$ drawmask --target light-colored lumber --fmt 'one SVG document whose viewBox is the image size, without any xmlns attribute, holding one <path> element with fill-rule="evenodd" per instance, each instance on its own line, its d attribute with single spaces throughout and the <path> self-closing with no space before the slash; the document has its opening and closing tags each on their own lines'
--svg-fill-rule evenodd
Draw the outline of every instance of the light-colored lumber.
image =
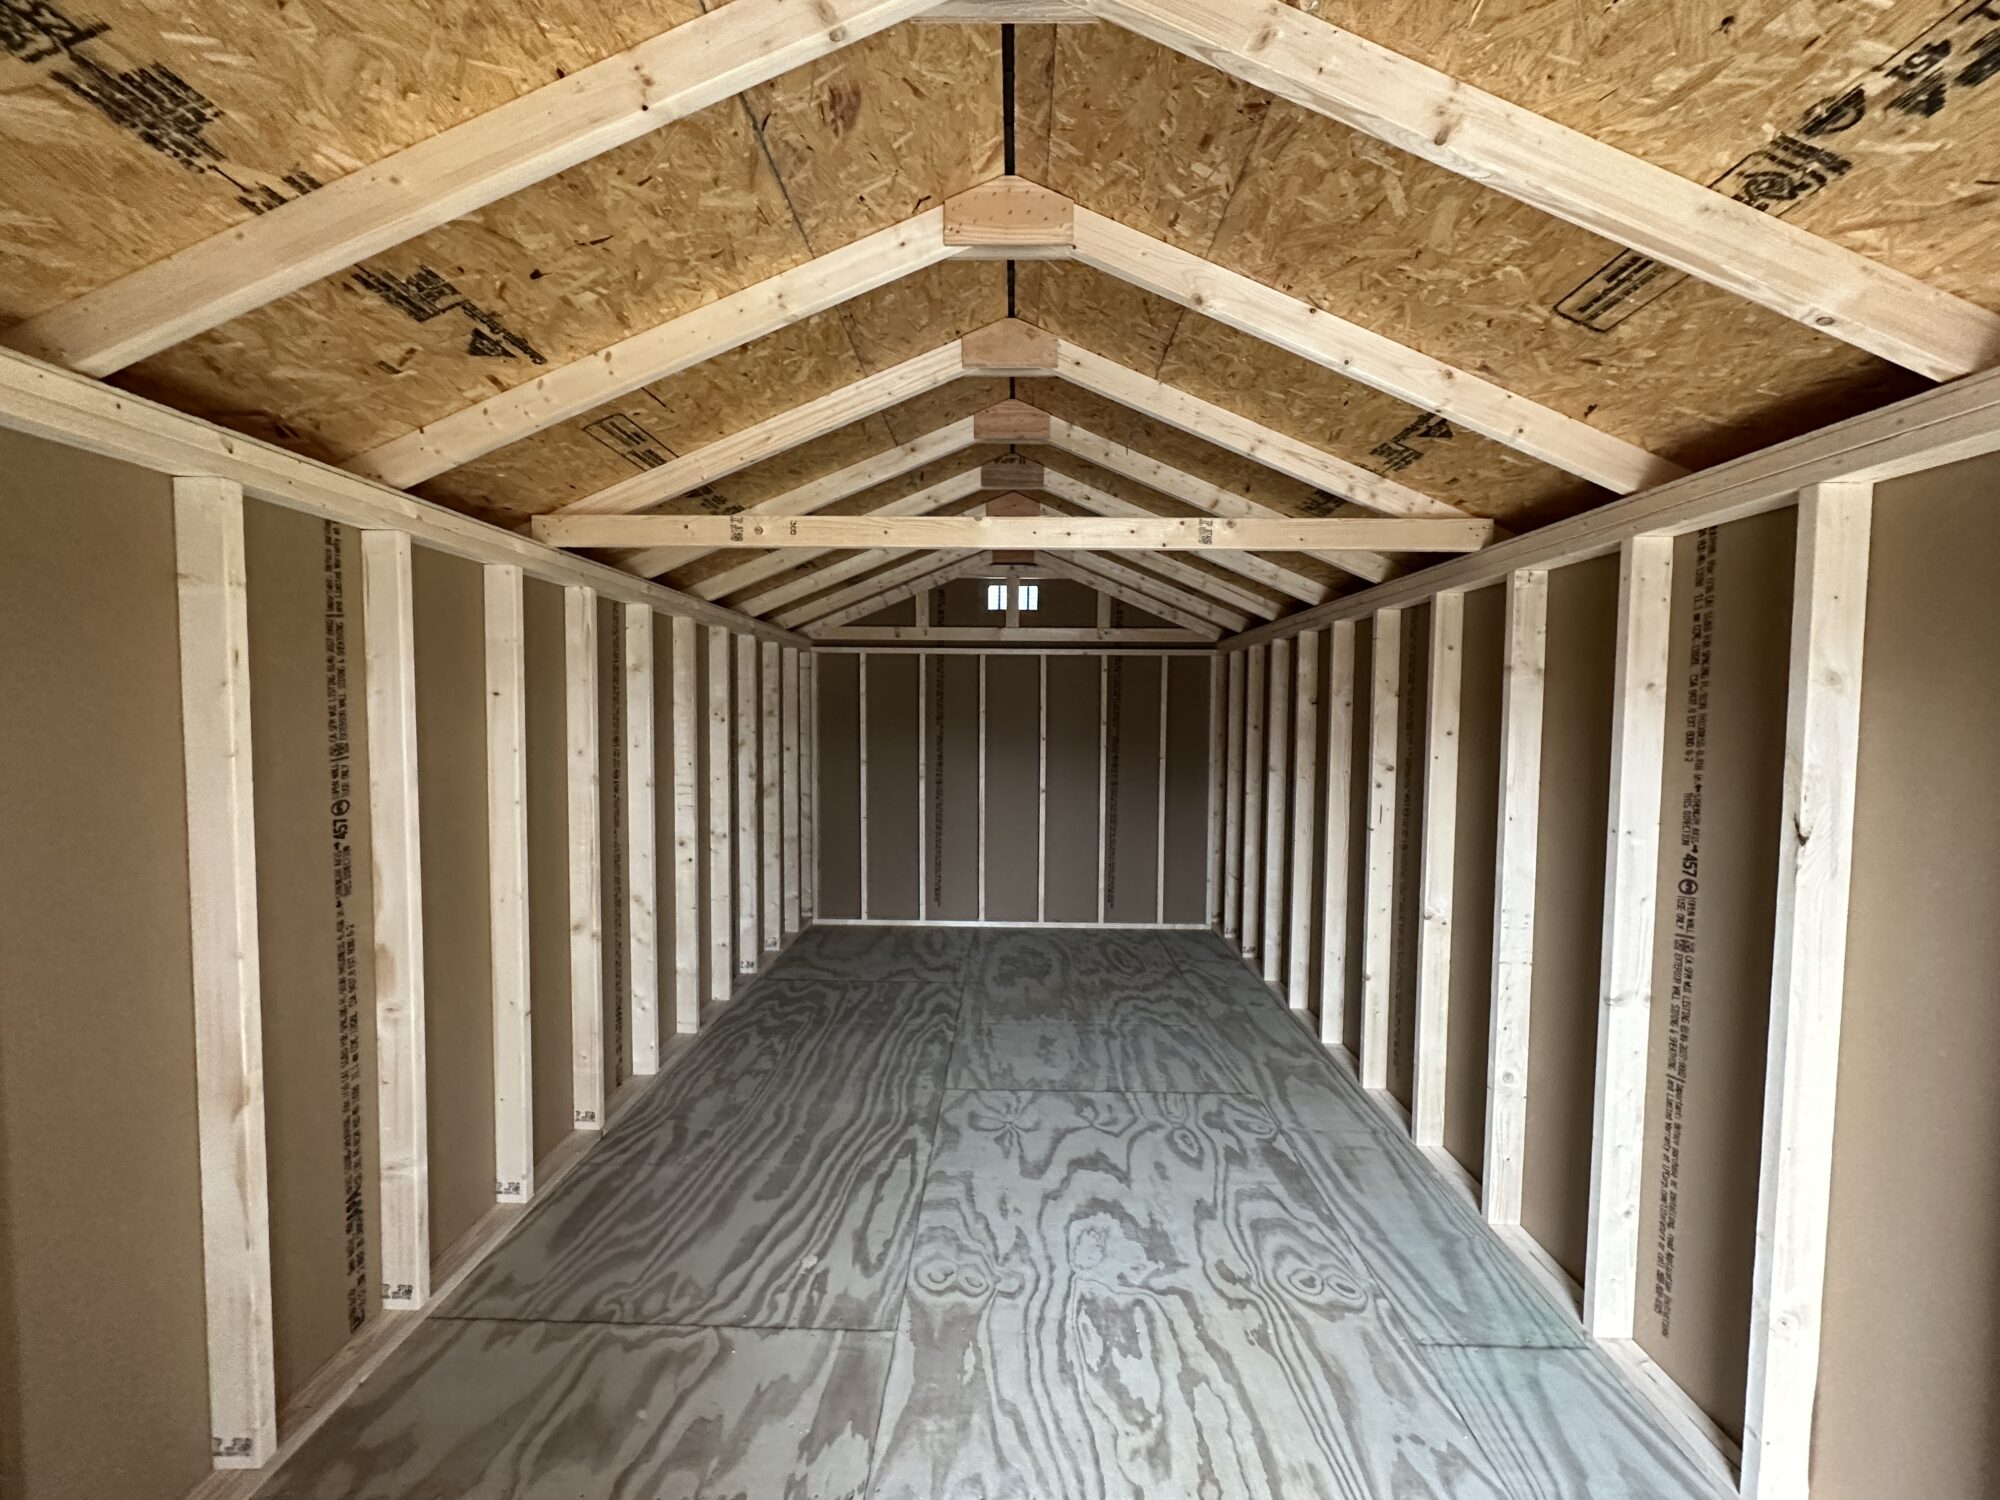
<svg viewBox="0 0 2000 1500">
<path fill-rule="evenodd" d="M 430 1265 L 426 1046 L 419 789 L 417 771 L 415 652 L 411 538 L 404 532 L 370 530 L 362 534 L 366 690 L 377 1066 L 379 1251 L 383 1306 L 387 1309 L 421 1309 L 429 1299 Z"/>
<path fill-rule="evenodd" d="M 1215 636 L 1249 622 L 1249 616 L 1163 579 L 1125 557 L 1097 553 L 1057 552 L 1039 555 L 1038 566 L 1047 572 L 1080 578 L 1101 593 L 1099 629 L 1111 629 L 1108 599 L 1117 599 L 1190 630 L 1212 629 Z"/>
<path fill-rule="evenodd" d="M 1341 123 L 1885 359 L 1943 381 L 1983 368 L 2000 358 L 2000 316 L 1926 285 L 1770 215 L 1531 112 L 1276 0 L 1086 0 L 1079 7 Z"/>
<path fill-rule="evenodd" d="M 565 516 L 634 514 L 933 390 L 965 373 L 959 340 L 954 340 L 737 431 L 682 456 L 572 501 L 556 513 Z"/>
<path fill-rule="evenodd" d="M 731 800 L 732 735 L 731 730 L 731 633 L 711 626 L 707 631 L 707 732 L 705 762 L 707 809 L 707 873 L 708 1001 L 719 1005 L 730 1000 L 733 975 L 734 889 L 733 823 Z"/>
<path fill-rule="evenodd" d="M 762 948 L 760 930 L 764 914 L 760 890 L 762 863 L 759 832 L 761 803 L 759 788 L 761 702 L 758 687 L 758 641 L 740 636 L 735 638 L 735 687 L 732 710 L 734 756 L 732 781 L 736 815 L 736 970 L 739 975 L 755 974 Z"/>
<path fill-rule="evenodd" d="M 800 782 L 802 726 L 800 705 L 801 683 L 800 652 L 791 648 L 782 648 L 780 793 L 782 853 L 782 922 L 785 939 L 797 933 L 802 927 L 801 883 L 801 801 Z"/>
<path fill-rule="evenodd" d="M 1270 619 L 1281 613 L 1281 589 L 1254 589 L 1220 572 L 1209 572 L 1166 551 L 1154 549 L 1143 559 L 1148 569 L 1257 618 Z M 1038 487 L 1049 494 L 1100 517 L 1155 519 L 1154 512 L 1059 472 L 1043 470 Z M 1231 549 L 1210 549 L 1204 560 L 1235 575 L 1242 558 Z"/>
<path fill-rule="evenodd" d="M 1674 543 L 1666 537 L 1638 537 L 1621 546 L 1614 666 L 1610 787 L 1583 1315 L 1586 1328 L 1597 1338 L 1631 1339 L 1635 1326 L 1656 894 Z"/>
<path fill-rule="evenodd" d="M 1245 784 L 1244 763 L 1246 720 L 1246 684 L 1248 653 L 1235 653 L 1227 658 L 1226 752 L 1222 902 L 1220 930 L 1227 940 L 1238 943 L 1241 933 L 1242 834 Z"/>
<path fill-rule="evenodd" d="M 657 765 L 655 712 L 653 611 L 641 604 L 622 605 L 624 680 L 619 686 L 624 695 L 626 816 L 628 967 L 632 1074 L 645 1077 L 658 1071 L 661 1048 L 660 991 L 658 937 Z M 774 652 L 782 648 L 767 642 L 768 649 Z"/>
<path fill-rule="evenodd" d="M 554 426 L 954 255 L 943 236 L 944 209 L 934 208 L 602 348 L 346 460 L 343 467 L 405 488 Z"/>
<path fill-rule="evenodd" d="M 969 556 L 939 557 L 917 560 L 931 564 L 928 568 L 887 587 L 878 587 L 888 574 L 877 575 L 871 582 L 877 586 L 877 591 L 869 592 L 841 608 L 807 624 L 803 630 L 808 639 L 818 641 L 822 630 L 843 626 L 910 597 L 924 589 L 938 587 L 957 578 L 987 569 L 984 553 Z"/>
<path fill-rule="evenodd" d="M 1068 197 L 1016 175 L 989 181 L 948 199 L 944 207 L 943 237 L 946 243 L 989 258 L 1014 260 L 1067 258 L 1072 242 L 1073 207 Z"/>
<path fill-rule="evenodd" d="M 277 1415 L 266 1144 L 249 658 L 248 589 L 241 487 L 230 481 L 181 477 L 173 487 L 189 888 L 191 980 L 211 1455 L 217 1468 L 250 1468 L 265 1463 L 276 1447 Z"/>
<path fill-rule="evenodd" d="M 761 642 L 759 646 L 759 766 L 757 783 L 761 808 L 759 827 L 761 855 L 761 945 L 764 951 L 775 951 L 783 942 L 783 862 L 781 792 L 781 707 L 780 648 L 773 643 Z"/>
<path fill-rule="evenodd" d="M 1290 790 L 1291 713 L 1296 686 L 1292 662 L 1292 641 L 1274 643 L 1270 651 L 1267 676 L 1268 705 L 1264 733 L 1265 756 L 1264 827 L 1262 843 L 1262 906 L 1259 948 L 1262 961 L 1261 975 L 1266 984 L 1278 984 L 1284 976 L 1284 920 L 1287 883 L 1287 839 Z"/>
<path fill-rule="evenodd" d="M 698 1031 L 700 1016 L 701 918 L 699 857 L 701 844 L 698 783 L 699 757 L 698 728 L 697 628 L 691 620 L 676 617 L 670 623 L 672 708 L 673 924 L 673 1029 L 678 1035 Z"/>
<path fill-rule="evenodd" d="M 832 628 L 813 627 L 813 639 L 821 644 L 876 643 L 901 643 L 961 646 L 1015 644 L 1065 645 L 1207 645 L 1214 635 L 1181 628 L 1014 627 L 878 626 L 846 625 Z"/>
<path fill-rule="evenodd" d="M 1481 1213 L 1493 1226 L 1508 1227 L 1520 1224 L 1526 1145 L 1530 1017 L 1534 952 L 1536 879 L 1542 769 L 1543 698 L 1547 641 L 1547 573 L 1528 568 L 1509 575 L 1505 583 L 1492 962 L 1485 1131 L 1481 1183 Z"/>
<path fill-rule="evenodd" d="M 602 837 L 600 821 L 600 747 L 597 595 L 587 588 L 564 590 L 564 669 L 566 721 L 566 793 L 569 868 L 568 895 L 573 1120 L 577 1129 L 602 1129 L 607 1095 L 603 1028 Z"/>
<path fill-rule="evenodd" d="M 1593 427 L 1254 280 L 1078 206 L 1072 224 L 1075 260 L 1455 423 L 1517 451 L 1621 494 L 1681 477 L 1682 467 Z"/>
<path fill-rule="evenodd" d="M 1318 1005 L 1321 1043 L 1330 1047 L 1344 1047 L 1350 945 L 1353 940 L 1350 923 L 1352 761 L 1356 645 L 1354 621 L 1336 621 L 1327 630 L 1328 669 L 1327 748 L 1323 834 L 1325 873 L 1320 935 L 1321 961 Z"/>
<path fill-rule="evenodd" d="M 1363 1088 L 1385 1089 L 1388 1077 L 1393 945 L 1395 840 L 1403 619 L 1401 610 L 1382 610 L 1374 616 L 1372 631 L 1367 821 L 1364 875 L 1364 916 L 1359 1075 Z"/>
<path fill-rule="evenodd" d="M 719 8 L 399 151 L 49 311 L 9 332 L 7 343 L 87 374 L 103 376 L 625 143 L 923 12 L 930 0 L 752 0 L 738 9 Z"/>
<path fill-rule="evenodd" d="M 1261 938 L 1263 856 L 1264 732 L 1268 704 L 1267 687 L 1268 649 L 1251 653 L 1245 677 L 1245 717 L 1243 767 L 1244 787 L 1242 829 L 1243 851 L 1239 951 L 1246 961 L 1257 960 Z"/>
<path fill-rule="evenodd" d="M 1778 830 L 1779 862 L 1742 1471 L 1742 1492 L 1747 1500 L 1807 1500 L 1833 1172 L 1834 1127 L 1852 855 L 1872 505 L 1869 485 L 1819 485 L 1800 493 L 1788 686 L 1783 818 Z"/>
<path fill-rule="evenodd" d="M 1318 866 L 1315 847 L 1316 831 L 1313 822 L 1319 787 L 1318 743 L 1321 717 L 1319 677 L 1319 634 L 1307 633 L 1297 638 L 1294 687 L 1294 739 L 1290 785 L 1292 800 L 1290 874 L 1288 890 L 1285 990 L 1289 1008 L 1302 1011 L 1311 1007 L 1311 923 Z"/>
<path fill-rule="evenodd" d="M 803 602 L 779 612 L 778 617 L 790 626 L 847 624 L 850 618 L 860 618 L 921 589 L 936 586 L 936 574 L 968 561 L 964 554 L 932 553 L 914 555 L 834 589 L 816 593 Z M 907 585 L 909 589 L 892 600 L 885 596 Z"/>
<path fill-rule="evenodd" d="M 965 334 L 960 344 L 965 373 L 993 377 L 1051 377 L 1059 373 L 1059 342 L 1054 334 L 1020 318 L 1007 317 Z"/>
<path fill-rule="evenodd" d="M 998 550 L 1238 550 L 1334 553 L 1474 551 L 1492 542 L 1494 523 L 1476 518 L 1221 519 L 1157 516 L 802 516 L 768 520 L 752 515 L 617 515 L 564 513 L 533 518 L 532 535 L 553 545 L 589 548 L 674 546 L 707 549 L 887 549 L 988 548 Z"/>
<path fill-rule="evenodd" d="M 485 630 L 485 721 L 486 731 L 489 942 L 492 970 L 495 1161 L 495 1196 L 499 1202 L 527 1202 L 534 1194 L 533 1093 L 528 858 L 524 582 L 519 567 L 489 564 L 483 571 Z"/>
<path fill-rule="evenodd" d="M 1445 591 L 1431 601 L 1423 772 L 1423 793 L 1419 883 L 1420 918 L 1411 1125 L 1416 1144 L 1425 1150 L 1443 1148 L 1448 1054 L 1461 693 L 1464 595 Z"/>
</svg>

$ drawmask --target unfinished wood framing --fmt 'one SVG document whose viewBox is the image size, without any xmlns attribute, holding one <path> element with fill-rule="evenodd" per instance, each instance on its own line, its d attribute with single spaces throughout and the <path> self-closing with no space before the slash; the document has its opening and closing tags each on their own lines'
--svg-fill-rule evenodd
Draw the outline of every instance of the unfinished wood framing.
<svg viewBox="0 0 2000 1500">
<path fill-rule="evenodd" d="M 782 812 L 780 647 L 771 642 L 759 643 L 759 735 L 758 784 L 761 812 L 759 827 L 761 854 L 761 944 L 764 951 L 775 951 L 783 942 Z"/>
<path fill-rule="evenodd" d="M 758 642 L 741 636 L 734 638 L 735 686 L 732 708 L 733 752 L 731 787 L 735 807 L 736 901 L 735 969 L 739 976 L 755 974 L 762 949 L 761 930 L 764 914 L 760 890 L 762 859 L 759 836 L 761 800 L 759 784 L 761 700 L 758 687 Z"/>
<path fill-rule="evenodd" d="M 600 747 L 597 595 L 586 588 L 564 590 L 566 723 L 570 941 L 569 956 L 573 1119 L 577 1129 L 602 1129 L 607 1099 L 603 1028 L 602 840 L 600 818 Z"/>
<path fill-rule="evenodd" d="M 382 1300 L 385 1310 L 415 1310 L 428 1303 L 431 1272 L 422 880 L 417 763 L 412 544 L 406 532 L 368 531 L 362 537 L 370 835 L 373 854 L 372 887 L 378 1101 L 378 1187 Z"/>
<path fill-rule="evenodd" d="M 1495 896 L 1486 1107 L 1481 1202 L 1483 1216 L 1494 1226 L 1511 1227 L 1520 1223 L 1526 1143 L 1530 1011 L 1533 973 L 1537 855 L 1541 797 L 1543 705 L 1547 636 L 1548 575 L 1542 570 L 1521 570 L 1506 578 L 1499 736 L 1499 805 L 1496 819 Z"/>
<path fill-rule="evenodd" d="M 730 999 L 734 968 L 732 955 L 734 890 L 733 823 L 731 808 L 732 729 L 731 724 L 731 633 L 714 627 L 708 627 L 706 780 L 707 820 L 708 1001 L 719 1006 Z"/>
<path fill-rule="evenodd" d="M 1337 620 L 1327 630 L 1328 663 L 1327 752 L 1322 842 L 1325 850 L 1324 887 L 1320 918 L 1320 984 L 1317 1003 L 1321 1044 L 1336 1048 L 1344 1047 L 1350 943 L 1351 822 L 1354 699 L 1356 662 L 1355 623 Z"/>
<path fill-rule="evenodd" d="M 1419 1147 L 1443 1149 L 1453 923 L 1464 595 L 1449 591 L 1434 597 L 1431 604 L 1423 773 L 1418 970 L 1416 978 L 1416 1026 L 1411 1131 Z"/>
<path fill-rule="evenodd" d="M 241 487 L 229 481 L 182 477 L 173 486 L 189 888 L 190 945 L 211 1453 L 217 1468 L 254 1468 L 268 1461 L 277 1443 L 277 1422 L 252 764 L 247 581 Z"/>
<path fill-rule="evenodd" d="M 1584 1325 L 1597 1338 L 1630 1339 L 1636 1312 L 1639 1230 L 1657 875 L 1674 544 L 1665 537 L 1636 537 L 1621 546 L 1613 686 L 1610 795 L 1591 1159 L 1588 1250 L 1584 1291 Z"/>
<path fill-rule="evenodd" d="M 1807 488 L 1799 497 L 1787 712 L 1783 823 L 1779 833 L 1778 887 L 1742 1470 L 1742 1491 L 1747 1500 L 1807 1500 L 1835 1148 L 1834 1128 L 1852 855 L 1873 493 L 1867 484 L 1831 484 Z"/>
<path fill-rule="evenodd" d="M 483 571 L 484 592 L 489 904 L 489 937 L 492 959 L 495 1147 L 495 1196 L 499 1202 L 527 1202 L 534 1193 L 533 1089 L 528 888 L 527 747 L 524 585 L 519 567 L 489 564 Z"/>
<path fill-rule="evenodd" d="M 700 1028 L 701 904 L 699 864 L 702 836 L 700 827 L 697 626 L 685 617 L 670 621 L 672 732 L 671 783 L 673 828 L 673 1028 L 676 1034 L 691 1034 Z"/>
<path fill-rule="evenodd" d="M 1245 715 L 1244 719 L 1241 906 L 1239 948 L 1246 961 L 1259 958 L 1262 933 L 1262 910 L 1265 767 L 1264 731 L 1268 702 L 1268 647 L 1251 651 L 1245 675 Z"/>
<path fill-rule="evenodd" d="M 1296 687 L 1292 664 L 1292 641 L 1283 641 L 1272 645 L 1268 667 L 1268 708 L 1264 733 L 1265 756 L 1264 827 L 1262 842 L 1262 907 L 1259 945 L 1264 983 L 1276 986 L 1284 977 L 1284 933 L 1287 886 L 1287 844 L 1291 711 Z"/>
<path fill-rule="evenodd" d="M 782 854 L 782 918 L 784 939 L 788 940 L 802 927 L 801 878 L 801 751 L 802 727 L 801 704 L 801 652 L 783 647 L 780 736 L 782 747 L 780 791 Z"/>
<path fill-rule="evenodd" d="M 1373 616 L 1370 695 L 1368 821 L 1365 847 L 1359 1076 L 1364 1089 L 1386 1089 L 1388 1080 L 1394 909 L 1395 820 L 1398 790 L 1398 718 L 1400 703 L 1403 622 L 1401 610 L 1381 610 Z"/>
<path fill-rule="evenodd" d="M 1294 687 L 1295 725 L 1289 785 L 1292 797 L 1290 875 L 1287 892 L 1285 996 L 1290 1009 L 1305 1011 L 1313 1006 L 1310 979 L 1312 966 L 1311 923 L 1318 866 L 1315 851 L 1316 830 L 1313 823 L 1319 788 L 1318 742 L 1320 728 L 1319 635 L 1309 632 L 1297 637 Z"/>
<path fill-rule="evenodd" d="M 632 1074 L 643 1077 L 658 1071 L 661 1048 L 658 861 L 653 611 L 640 604 L 621 605 L 624 636 L 624 723 L 625 823 L 629 994 Z"/>
</svg>

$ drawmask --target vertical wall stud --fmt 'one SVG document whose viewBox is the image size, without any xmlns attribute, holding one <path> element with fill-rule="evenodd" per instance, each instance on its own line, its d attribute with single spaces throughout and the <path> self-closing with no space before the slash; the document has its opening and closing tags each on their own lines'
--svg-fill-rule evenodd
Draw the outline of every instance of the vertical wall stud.
<svg viewBox="0 0 2000 1500">
<path fill-rule="evenodd" d="M 1590 1334 L 1601 1339 L 1630 1339 L 1635 1326 L 1645 1104 L 1671 603 L 1673 539 L 1653 536 L 1627 539 L 1621 546 L 1615 649 L 1609 811 L 1583 1319 Z"/>
<path fill-rule="evenodd" d="M 1283 929 L 1287 882 L 1288 761 L 1291 748 L 1291 711 L 1294 686 L 1292 660 L 1293 640 L 1284 637 L 1271 644 L 1267 680 L 1267 712 L 1264 737 L 1265 751 L 1264 829 L 1262 843 L 1262 903 L 1259 946 L 1262 963 L 1262 976 L 1266 983 L 1276 985 L 1284 976 Z"/>
<path fill-rule="evenodd" d="M 1350 941 L 1351 819 L 1353 722 L 1356 645 L 1354 621 L 1335 621 L 1328 630 L 1328 723 L 1324 821 L 1325 875 L 1321 915 L 1320 1038 L 1325 1046 L 1344 1047 Z"/>
<path fill-rule="evenodd" d="M 801 883 L 802 862 L 801 799 L 802 722 L 800 709 L 801 675 L 800 650 L 788 647 L 782 653 L 781 716 L 780 734 L 782 746 L 780 800 L 783 854 L 782 884 L 783 894 L 783 929 L 787 938 L 800 931 L 802 920 Z"/>
<path fill-rule="evenodd" d="M 1387 1087 L 1394 906 L 1395 822 L 1397 787 L 1402 611 L 1384 609 L 1374 614 L 1372 636 L 1368 821 L 1365 863 L 1361 1051 L 1357 1066 L 1363 1087 L 1379 1089 Z"/>
<path fill-rule="evenodd" d="M 733 973 L 732 950 L 734 886 L 733 877 L 731 786 L 731 634 L 720 627 L 708 627 L 707 784 L 708 810 L 708 880 L 709 1000 L 720 1005 L 730 999 Z"/>
<path fill-rule="evenodd" d="M 1318 740 L 1320 721 L 1319 662 L 1319 632 L 1303 631 L 1296 639 L 1295 710 L 1292 782 L 1291 850 L 1288 918 L 1286 994 L 1289 1007 L 1303 1011 L 1311 1006 L 1311 960 L 1310 931 L 1316 873 L 1314 813 L 1318 791 Z"/>
<path fill-rule="evenodd" d="M 697 1031 L 700 1017 L 700 893 L 698 860 L 700 847 L 697 736 L 698 720 L 696 638 L 698 627 L 693 620 L 675 615 L 670 622 L 673 734 L 672 764 L 674 944 L 674 1029 L 678 1034 Z"/>
<path fill-rule="evenodd" d="M 1247 962 L 1258 958 L 1262 915 L 1264 751 L 1264 727 L 1267 708 L 1267 647 L 1260 645 L 1248 649 L 1245 679 L 1244 793 L 1242 827 L 1242 880 L 1239 951 Z"/>
<path fill-rule="evenodd" d="M 1419 890 L 1420 912 L 1412 1121 L 1412 1133 L 1419 1148 L 1443 1148 L 1447 1073 L 1462 665 L 1463 593 L 1448 590 L 1432 597 L 1427 688 Z"/>
<path fill-rule="evenodd" d="M 1220 929 L 1224 938 L 1240 945 L 1243 837 L 1244 756 L 1247 650 L 1238 650 L 1227 655 L 1224 837 L 1222 909 Z"/>
<path fill-rule="evenodd" d="M 1226 714 L 1225 705 L 1224 669 L 1220 658 L 1211 652 L 1206 659 L 1209 709 L 1207 800 L 1205 827 L 1205 866 L 1204 903 L 1205 922 L 1210 929 L 1220 930 L 1222 923 L 1223 879 L 1222 875 L 1224 806 L 1227 795 L 1225 763 Z"/>
<path fill-rule="evenodd" d="M 1168 796 L 1168 725 L 1170 674 L 1171 659 L 1164 654 L 1159 659 L 1159 719 L 1157 749 L 1157 797 L 1155 843 L 1155 921 L 1164 924 L 1167 853 L 1166 835 Z"/>
<path fill-rule="evenodd" d="M 491 564 L 483 568 L 485 625 L 485 700 L 489 874 L 489 926 L 492 979 L 496 1199 L 503 1202 L 527 1202 L 532 1195 L 534 1171 L 531 1000 L 529 959 L 525 652 L 523 574 L 519 566 Z"/>
<path fill-rule="evenodd" d="M 1832 1178 L 1835 1110 L 1850 885 L 1872 505 L 1870 486 L 1850 483 L 1809 487 L 1799 499 L 1779 871 L 1741 1488 L 1746 1500 L 1806 1500 Z"/>
<path fill-rule="evenodd" d="M 1107 917 L 1107 878 L 1109 870 L 1109 805 L 1114 792 L 1110 782 L 1108 752 L 1110 658 L 1108 654 L 1099 654 L 1098 753 L 1097 778 L 1098 787 L 1097 810 L 1096 919 L 1101 925 Z M 1109 597 L 1099 594 L 1099 620 L 1109 622 Z"/>
<path fill-rule="evenodd" d="M 783 860 L 781 790 L 782 777 L 780 647 L 776 642 L 760 642 L 759 665 L 760 718 L 760 748 L 757 784 L 760 796 L 761 900 L 761 941 L 764 951 L 776 950 L 783 942 Z"/>
<path fill-rule="evenodd" d="M 601 1129 L 605 1106 L 605 1061 L 603 1053 L 603 992 L 597 596 L 588 588 L 568 587 L 564 589 L 571 1007 L 574 1122 L 579 1129 Z"/>
<path fill-rule="evenodd" d="M 1535 931 L 1535 894 L 1542 758 L 1543 704 L 1547 632 L 1547 573 L 1540 570 L 1519 570 L 1506 580 L 1496 846 L 1495 898 L 1485 1137 L 1481 1192 L 1483 1217 L 1496 1226 L 1514 1226 L 1520 1221 L 1525 1148 L 1529 1031 Z"/>
<path fill-rule="evenodd" d="M 623 606 L 625 723 L 628 968 L 630 992 L 631 1070 L 636 1077 L 658 1072 L 660 1051 L 656 746 L 653 612 L 647 605 L 628 603 Z"/>
<path fill-rule="evenodd" d="M 240 484 L 207 478 L 182 478 L 173 482 L 190 905 L 199 1163 L 212 1455 L 216 1468 L 257 1467 L 272 1457 L 277 1432 L 264 1097 L 243 497 Z"/>
<path fill-rule="evenodd" d="M 977 919 L 985 921 L 987 913 L 987 726 L 988 656 L 982 653 L 978 659 L 978 694 L 977 817 L 976 858 L 977 870 Z"/>
<path fill-rule="evenodd" d="M 760 892 L 761 858 L 759 835 L 761 800 L 759 788 L 760 704 L 757 681 L 759 643 L 756 638 L 745 634 L 735 641 L 736 687 L 733 706 L 737 876 L 737 933 L 736 962 L 738 974 L 754 974 L 761 954 L 760 925 L 763 913 Z"/>
<path fill-rule="evenodd" d="M 429 1298 L 430 1268 L 424 961 L 416 731 L 412 543 L 405 533 L 369 531 L 362 534 L 367 718 L 373 890 L 377 1048 L 380 1248 L 385 1309 L 420 1309 Z"/>
</svg>

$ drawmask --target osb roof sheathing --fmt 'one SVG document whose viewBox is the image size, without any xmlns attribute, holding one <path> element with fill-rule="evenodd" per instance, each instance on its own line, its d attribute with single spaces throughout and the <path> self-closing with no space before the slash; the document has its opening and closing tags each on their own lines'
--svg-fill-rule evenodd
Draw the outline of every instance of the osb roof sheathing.
<svg viewBox="0 0 2000 1500">
<path fill-rule="evenodd" d="M 1005 170 L 1006 107 L 999 27 L 905 24 L 637 140 L 157 355 L 114 379 L 183 409 L 336 461 L 902 219 Z M 1918 377 L 1696 281 L 1663 274 L 1634 305 L 1589 304 L 1618 247 L 1110 25 L 1015 28 L 1014 169 L 1094 209 L 1691 467 L 1715 462 L 1921 389 Z M 36 313 L 700 13 L 702 0 L 645 0 L 608 9 L 571 0 L 434 0 L 420 8 L 357 0 L 190 0 L 31 7 L 7 0 L 0 91 L 0 322 Z M 1975 4 L 1564 0 L 1417 0 L 1395 7 L 1309 0 L 1301 8 L 1691 179 L 1748 195 L 1807 230 L 1980 304 L 2000 309 L 2000 259 L 1991 252 L 2000 110 L 2000 29 Z M 1203 318 L 1074 265 L 942 264 L 435 478 L 420 494 L 504 522 L 547 511 L 1010 313 L 1473 513 L 1528 527 L 1609 498 L 1587 483 Z M 1327 514 L 1334 498 L 1057 381 L 962 381 L 666 504 L 679 511 L 748 505 L 1013 394 L 1290 514 Z"/>
</svg>

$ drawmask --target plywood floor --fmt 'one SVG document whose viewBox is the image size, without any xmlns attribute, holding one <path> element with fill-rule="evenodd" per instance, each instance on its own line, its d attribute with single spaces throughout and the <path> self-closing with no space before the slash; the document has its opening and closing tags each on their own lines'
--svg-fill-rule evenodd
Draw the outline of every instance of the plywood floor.
<svg viewBox="0 0 2000 1500">
<path fill-rule="evenodd" d="M 600 1146 L 261 1492 L 263 1500 L 443 1500 L 447 1497 L 626 1500 L 873 1496 L 886 1500 L 1118 1500 L 1490 1497 L 1529 1500 L 1716 1500 L 1725 1492 L 1679 1452 L 1657 1420 L 1298 1023 L 1208 934 L 847 927 L 814 929 L 710 1024 Z"/>
</svg>

